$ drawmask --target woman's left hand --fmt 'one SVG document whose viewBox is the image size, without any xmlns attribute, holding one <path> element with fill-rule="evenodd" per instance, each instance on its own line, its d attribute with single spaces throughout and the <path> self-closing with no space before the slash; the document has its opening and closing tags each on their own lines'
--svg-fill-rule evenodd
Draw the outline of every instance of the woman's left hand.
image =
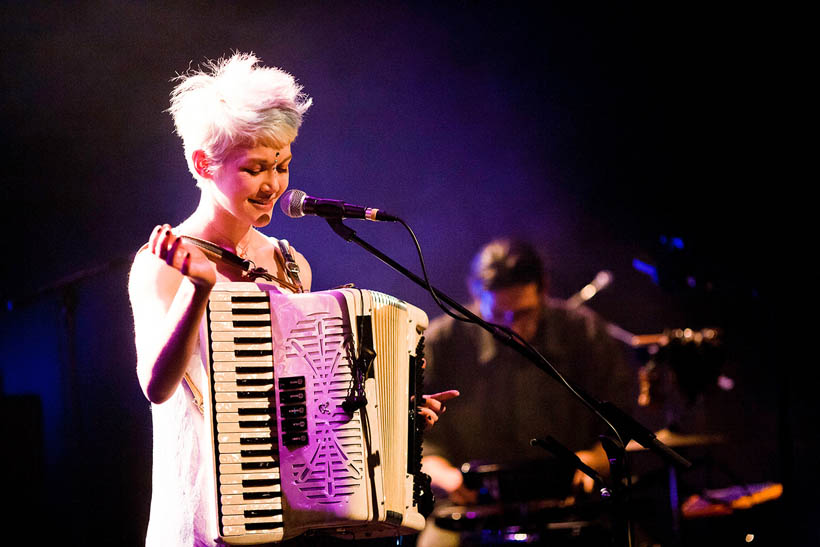
<svg viewBox="0 0 820 547">
<path fill-rule="evenodd" d="M 418 412 L 425 421 L 425 431 L 431 429 L 438 419 L 446 410 L 446 406 L 445 402 L 455 398 L 461 394 L 456 390 L 448 390 L 446 391 L 437 393 L 430 395 L 425 395 L 422 397 L 423 401 L 418 407 Z"/>
</svg>

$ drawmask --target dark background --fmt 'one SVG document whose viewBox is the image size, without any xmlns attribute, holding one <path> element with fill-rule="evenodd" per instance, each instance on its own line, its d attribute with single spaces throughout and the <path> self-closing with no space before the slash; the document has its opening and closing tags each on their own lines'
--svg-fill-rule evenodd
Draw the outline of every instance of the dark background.
<svg viewBox="0 0 820 547">
<path fill-rule="evenodd" d="M 498 235 L 523 235 L 539 245 L 550 265 L 553 295 L 568 298 L 604 268 L 614 272 L 614 284 L 589 303 L 603 317 L 634 333 L 656 333 L 672 327 L 720 327 L 725 333 L 727 356 L 721 370 L 736 382 L 731 392 L 707 385 L 687 415 L 689 432 L 720 430 L 733 439 L 718 456 L 723 470 L 698 487 L 774 481 L 784 483 L 791 510 L 806 510 L 798 475 L 809 456 L 806 411 L 812 407 L 792 388 L 799 381 L 783 363 L 772 333 L 777 322 L 771 305 L 781 290 L 771 276 L 781 265 L 778 239 L 771 228 L 777 205 L 755 180 L 770 155 L 761 138 L 768 115 L 765 68 L 772 62 L 766 14 L 690 3 L 660 8 L 649 2 L 531 8 L 488 2 L 332 2 L 206 3 L 148 2 L 2 2 L 2 114 L 4 254 L 1 281 L 0 385 L 3 395 L 4 461 L 21 514 L 45 515 L 30 531 L 36 540 L 59 537 L 74 545 L 140 545 L 144 533 L 150 496 L 151 431 L 149 405 L 138 388 L 126 281 L 130 260 L 156 224 L 181 222 L 193 209 L 199 197 L 166 109 L 174 75 L 206 59 L 244 50 L 294 74 L 314 101 L 294 147 L 290 186 L 313 195 L 380 207 L 406 220 L 419 238 L 433 284 L 457 300 L 466 301 L 465 277 L 469 260 L 481 244 Z M 312 262 L 315 291 L 348 282 L 398 296 L 436 316 L 440 313 L 425 292 L 357 247 L 339 239 L 320 218 L 289 219 L 278 211 L 265 233 L 286 238 Z M 408 234 L 399 226 L 348 221 L 359 235 L 418 273 L 418 258 Z M 803 534 L 810 527 L 797 517 L 783 533 Z M 657 279 L 635 269 L 635 258 L 655 268 Z M 647 426 L 664 425 L 658 415 L 646 415 Z"/>
</svg>

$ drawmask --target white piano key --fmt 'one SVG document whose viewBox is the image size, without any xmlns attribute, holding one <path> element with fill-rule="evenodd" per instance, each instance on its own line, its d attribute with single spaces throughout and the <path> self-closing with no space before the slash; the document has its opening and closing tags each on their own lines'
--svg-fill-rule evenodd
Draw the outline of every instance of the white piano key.
<svg viewBox="0 0 820 547">
<path fill-rule="evenodd" d="M 252 469 L 244 469 L 241 464 L 219 464 L 218 469 L 220 474 L 236 474 L 240 473 L 255 474 L 262 474 L 269 473 L 273 469 L 278 469 L 275 467 L 273 467 L 256 470 Z"/>
<path fill-rule="evenodd" d="M 267 530 L 245 530 L 245 526 L 225 526 L 223 529 L 223 534 L 227 537 L 246 535 L 252 534 L 256 543 L 273 543 L 281 541 L 283 537 L 283 528 L 279 528 Z"/>
<path fill-rule="evenodd" d="M 282 515 L 277 515 L 254 517 L 245 517 L 243 512 L 250 510 L 256 511 L 265 510 L 282 510 L 282 505 L 281 501 L 277 502 L 272 502 L 271 500 L 267 500 L 260 503 L 251 503 L 247 501 L 243 501 L 239 504 L 231 504 L 223 505 L 223 515 L 240 515 L 247 519 L 271 519 L 276 516 L 280 516 Z"/>
<path fill-rule="evenodd" d="M 280 481 L 280 476 L 278 468 L 273 470 L 266 470 L 252 473 L 248 472 L 233 473 L 220 475 L 220 485 L 242 485 L 243 481 L 250 480 L 263 480 Z"/>
<path fill-rule="evenodd" d="M 214 396 L 214 401 L 218 403 L 225 402 L 259 401 L 273 401 L 274 397 L 274 392 L 272 386 L 261 386 L 264 388 L 255 390 L 247 389 L 246 390 L 244 385 L 242 391 L 254 391 L 259 392 L 259 398 L 254 398 L 250 399 L 246 398 L 240 398 L 236 389 L 231 391 L 232 390 L 217 391 Z M 247 386 L 250 387 L 259 387 L 257 386 Z"/>
<path fill-rule="evenodd" d="M 233 319 L 221 321 L 212 321 L 210 325 L 212 333 L 219 332 L 250 333 L 260 332 L 270 335 L 271 329 L 270 325 L 246 326 L 248 325 L 235 325 Z M 265 319 L 260 319 L 261 321 L 265 321 Z"/>
<path fill-rule="evenodd" d="M 235 309 L 243 309 L 254 308 L 269 309 L 269 302 L 264 301 L 258 302 L 236 302 L 217 300 L 209 299 L 209 309 L 212 311 L 223 311 Z"/>
<path fill-rule="evenodd" d="M 271 392 L 271 396 L 273 393 L 273 380 L 272 383 L 267 385 L 255 386 L 252 385 L 248 386 L 239 386 L 234 382 L 214 382 L 214 390 L 218 392 L 231 392 L 248 391 Z"/>
<path fill-rule="evenodd" d="M 220 496 L 220 502 L 223 506 L 243 504 L 250 505 L 270 504 L 273 500 L 282 499 L 278 497 L 257 500 L 249 499 L 245 499 L 242 494 L 236 494 L 232 495 L 224 495 Z M 281 501 L 280 503 L 280 509 L 281 507 Z"/>
<path fill-rule="evenodd" d="M 219 450 L 221 454 L 239 454 L 244 450 L 271 450 L 278 454 L 278 447 L 271 444 L 257 444 L 251 445 L 235 443 L 219 443 Z"/>
<path fill-rule="evenodd" d="M 237 412 L 241 409 L 260 409 L 271 408 L 271 403 L 268 401 L 247 401 L 243 402 L 225 402 L 215 403 L 214 407 L 217 413 L 227 412 Z"/>
<path fill-rule="evenodd" d="M 271 339 L 272 337 L 270 327 L 255 327 L 251 328 L 243 328 L 241 329 L 233 328 L 216 331 L 211 331 L 211 342 L 234 342 L 235 338 L 262 338 Z"/>
<path fill-rule="evenodd" d="M 283 522 L 282 515 L 277 515 L 262 517 L 249 518 L 242 515 L 227 515 L 223 517 L 222 522 L 224 526 L 235 526 L 260 522 Z"/>
<path fill-rule="evenodd" d="M 220 494 L 224 496 L 231 496 L 240 495 L 246 493 L 258 493 L 260 492 L 281 493 L 281 485 L 277 484 L 268 486 L 256 487 L 247 487 L 240 484 L 222 484 L 219 489 Z"/>
<path fill-rule="evenodd" d="M 233 362 L 241 363 L 248 362 L 254 362 L 259 360 L 260 356 L 237 357 L 233 351 L 227 351 L 229 352 L 221 351 L 214 351 L 212 354 L 212 361 Z"/>
<path fill-rule="evenodd" d="M 219 462 L 225 464 L 260 462 L 270 462 L 275 463 L 279 461 L 278 455 L 276 456 L 244 456 L 239 453 L 219 453 Z"/>
<path fill-rule="evenodd" d="M 270 369 L 273 365 L 272 361 L 268 355 L 268 361 L 261 360 L 258 356 L 255 360 L 242 361 L 241 365 L 243 367 L 253 367 L 266 368 Z M 237 364 L 232 361 L 224 361 L 220 362 L 213 362 L 212 367 L 215 372 L 230 372 L 235 371 Z"/>
<path fill-rule="evenodd" d="M 217 422 L 217 433 L 241 432 L 265 434 L 270 434 L 272 430 L 272 426 L 250 427 L 240 427 L 240 422 Z M 275 428 L 275 423 L 271 425 Z"/>
<path fill-rule="evenodd" d="M 246 314 L 235 314 L 229 311 L 218 311 L 209 313 L 211 322 L 228 322 L 232 325 L 234 321 L 270 321 L 271 319 L 270 313 Z"/>
<path fill-rule="evenodd" d="M 224 382 L 236 382 L 237 379 L 245 380 L 250 379 L 269 380 L 274 381 L 273 371 L 244 374 L 240 374 L 230 371 L 225 372 L 215 372 L 213 375 L 213 380 L 215 383 Z"/>
<path fill-rule="evenodd" d="M 270 438 L 269 442 L 256 445 L 245 445 L 250 447 L 257 446 L 262 446 L 265 444 L 277 444 L 276 431 L 269 431 L 267 435 L 260 435 L 257 433 L 251 433 L 243 432 L 239 433 L 235 432 L 228 432 L 217 434 L 217 440 L 220 445 L 230 443 L 241 444 L 241 439 L 255 438 L 263 438 L 268 437 Z"/>
<path fill-rule="evenodd" d="M 212 351 L 217 352 L 230 352 L 238 350 L 271 350 L 272 346 L 271 342 L 247 343 L 236 343 L 232 340 L 230 341 L 213 341 L 211 345 Z"/>
<path fill-rule="evenodd" d="M 242 415 L 235 413 L 218 413 L 215 420 L 219 423 L 225 423 L 230 422 L 272 420 L 276 418 L 275 414 L 275 410 L 271 410 L 271 412 L 264 414 Z"/>
</svg>

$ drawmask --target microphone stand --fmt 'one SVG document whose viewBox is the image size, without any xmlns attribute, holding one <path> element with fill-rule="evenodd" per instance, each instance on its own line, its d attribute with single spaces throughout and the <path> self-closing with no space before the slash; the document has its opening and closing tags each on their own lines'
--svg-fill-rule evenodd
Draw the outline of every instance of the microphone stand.
<svg viewBox="0 0 820 547">
<path fill-rule="evenodd" d="M 619 485 L 624 477 L 622 473 L 625 456 L 625 447 L 631 439 L 646 448 L 655 452 L 668 463 L 673 466 L 688 469 L 692 464 L 668 446 L 661 442 L 653 433 L 611 402 L 601 401 L 593 397 L 578 386 L 562 378 L 552 367 L 545 363 L 542 357 L 536 352 L 520 342 L 508 332 L 484 320 L 379 250 L 360 238 L 355 231 L 344 224 L 340 218 L 325 218 L 335 233 L 348 242 L 355 243 L 395 270 L 425 289 L 432 291 L 441 300 L 488 332 L 499 342 L 513 349 L 568 389 L 595 413 L 612 425 L 620 437 L 616 451 L 612 443 L 605 444 L 615 480 Z"/>
</svg>

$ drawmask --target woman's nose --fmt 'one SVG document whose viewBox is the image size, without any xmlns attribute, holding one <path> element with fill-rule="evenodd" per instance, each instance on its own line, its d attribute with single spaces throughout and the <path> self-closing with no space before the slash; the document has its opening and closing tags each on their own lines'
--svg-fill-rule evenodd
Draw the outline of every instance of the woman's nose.
<svg viewBox="0 0 820 547">
<path fill-rule="evenodd" d="M 277 193 L 281 184 L 280 183 L 280 174 L 273 168 L 268 176 L 261 186 L 262 190 L 271 193 Z"/>
</svg>

